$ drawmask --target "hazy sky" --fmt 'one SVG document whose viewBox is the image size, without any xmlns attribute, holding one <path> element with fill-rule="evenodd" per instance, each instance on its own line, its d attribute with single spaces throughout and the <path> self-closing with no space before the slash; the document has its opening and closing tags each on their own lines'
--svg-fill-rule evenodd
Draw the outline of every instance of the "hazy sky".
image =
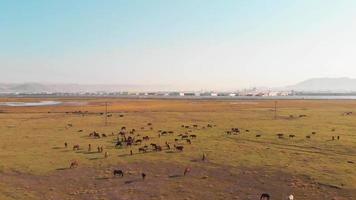
<svg viewBox="0 0 356 200">
<path fill-rule="evenodd" d="M 282 86 L 292 84 L 313 77 L 356 77 L 356 1 L 350 0 L 239 0 L 94 0 L 0 0 L 0 82 L 31 82 L 113 84 L 158 84 L 183 86 L 195 88 L 236 88 L 258 86 Z"/>
</svg>

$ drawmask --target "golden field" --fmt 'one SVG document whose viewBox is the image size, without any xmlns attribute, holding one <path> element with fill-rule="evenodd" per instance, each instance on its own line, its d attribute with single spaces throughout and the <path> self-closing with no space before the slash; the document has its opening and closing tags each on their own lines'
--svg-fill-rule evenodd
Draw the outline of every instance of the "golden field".
<svg viewBox="0 0 356 200">
<path fill-rule="evenodd" d="M 0 106 L 0 199 L 194 199 L 258 199 L 261 193 L 270 193 L 273 199 L 285 199 L 290 193 L 297 199 L 356 199 L 356 101 L 348 100 L 279 100 L 277 105 L 277 119 L 274 118 L 274 100 L 189 100 L 94 98 L 48 99 L 49 100 L 62 101 L 62 105 L 34 107 L 12 107 Z M 122 126 L 129 130 L 136 129 L 135 137 L 149 136 L 151 140 L 129 147 L 115 148 L 116 139 Z M 150 150 L 146 153 L 139 153 L 138 148 L 153 143 L 164 146 L 165 142 L 184 146 L 183 152 L 164 149 L 158 153 Z M 191 145 L 177 135 L 186 133 L 198 135 L 196 139 L 191 139 Z M 1 98 L 0 102 L 26 101 L 41 101 L 46 99 L 30 99 Z M 112 176 L 113 169 L 122 169 L 125 173 L 124 178 Z M 97 139 L 88 136 L 93 130 L 108 136 Z M 173 131 L 173 135 L 158 137 L 158 130 Z M 238 128 L 242 131 L 238 134 L 226 134 L 232 128 Z M 69 164 L 75 160 L 80 164 L 77 168 L 69 169 Z M 191 167 L 191 172 L 186 176 L 180 176 L 186 167 Z M 108 103 L 108 113 L 112 117 L 105 118 L 106 102 Z M 97 146 L 103 146 L 103 153 L 96 153 Z M 148 177 L 143 181 L 139 177 L 143 171 Z M 80 145 L 80 150 L 73 151 L 72 146 L 76 144 Z M 285 134 L 282 139 L 277 137 L 278 132 Z M 208 129 L 207 124 L 217 125 Z M 93 151 L 87 151 L 90 143 Z M 86 114 L 73 113 L 80 110 Z M 180 125 L 190 125 L 185 129 Z M 104 156 L 104 152 L 108 152 L 108 158 Z M 201 160 L 203 153 L 207 159 Z M 69 148 L 63 147 L 66 141 Z M 197 129 L 191 125 L 198 125 Z M 289 135 L 296 135 L 292 139 Z M 354 112 L 348 115 L 345 112 Z"/>
</svg>

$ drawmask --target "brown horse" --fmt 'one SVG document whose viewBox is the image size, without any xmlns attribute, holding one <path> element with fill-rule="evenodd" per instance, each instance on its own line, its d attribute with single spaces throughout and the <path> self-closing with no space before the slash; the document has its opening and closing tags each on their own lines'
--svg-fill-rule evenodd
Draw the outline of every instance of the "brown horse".
<svg viewBox="0 0 356 200">
<path fill-rule="evenodd" d="M 77 161 L 73 161 L 70 163 L 70 167 L 71 169 L 74 168 L 78 167 L 78 162 Z"/>
<path fill-rule="evenodd" d="M 77 144 L 75 145 L 73 145 L 73 150 L 79 150 L 80 146 Z"/>
<path fill-rule="evenodd" d="M 179 151 L 183 151 L 184 147 L 185 146 L 178 146 L 174 145 L 175 149 Z"/>
</svg>

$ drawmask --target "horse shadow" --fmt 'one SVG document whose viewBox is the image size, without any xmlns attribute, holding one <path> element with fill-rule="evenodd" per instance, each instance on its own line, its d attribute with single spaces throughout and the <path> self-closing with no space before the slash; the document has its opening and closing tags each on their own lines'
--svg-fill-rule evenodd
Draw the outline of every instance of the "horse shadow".
<svg viewBox="0 0 356 200">
<path fill-rule="evenodd" d="M 123 182 L 126 184 L 132 184 L 133 183 L 142 181 L 142 179 L 132 179 L 134 180 L 130 180 Z"/>
<path fill-rule="evenodd" d="M 62 168 L 58 168 L 55 170 L 59 171 L 66 170 L 70 168 L 64 167 Z"/>
<path fill-rule="evenodd" d="M 118 157 L 126 157 L 134 155 L 135 154 L 130 155 L 132 154 L 120 154 L 122 155 L 118 155 Z"/>
<path fill-rule="evenodd" d="M 177 153 L 177 152 L 172 150 L 168 150 L 168 151 L 165 152 L 167 153 Z"/>
<path fill-rule="evenodd" d="M 108 177 L 98 177 L 94 179 L 98 180 L 107 180 L 111 178 Z"/>
<path fill-rule="evenodd" d="M 88 158 L 88 160 L 100 160 L 105 158 L 96 157 L 94 158 Z"/>
<path fill-rule="evenodd" d="M 85 154 L 95 154 L 100 153 L 95 151 L 87 152 L 88 151 L 84 152 L 81 153 Z"/>
<path fill-rule="evenodd" d="M 176 178 L 183 177 L 183 175 L 177 174 L 173 175 L 169 175 L 169 178 Z"/>
</svg>

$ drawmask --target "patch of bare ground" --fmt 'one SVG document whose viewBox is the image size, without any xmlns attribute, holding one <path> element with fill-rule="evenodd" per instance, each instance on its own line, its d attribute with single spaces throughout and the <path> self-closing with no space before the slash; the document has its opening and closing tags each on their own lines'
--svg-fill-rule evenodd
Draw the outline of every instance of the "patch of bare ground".
<svg viewBox="0 0 356 200">
<path fill-rule="evenodd" d="M 8 187 L 23 191 L 30 194 L 36 199 L 57 200 L 71 199 L 88 200 L 104 199 L 111 200 L 157 200 L 161 199 L 176 200 L 198 200 L 202 199 L 206 200 L 231 199 L 251 200 L 258 199 L 261 193 L 269 193 L 273 199 L 286 199 L 287 195 L 292 194 L 299 200 L 313 200 L 324 199 L 351 200 L 356 195 L 356 191 L 336 187 L 323 184 L 319 184 L 307 177 L 289 174 L 279 171 L 272 171 L 263 169 L 241 168 L 233 168 L 225 166 L 216 165 L 208 162 L 194 162 L 191 168 L 191 172 L 185 176 L 182 175 L 186 166 L 177 163 L 161 162 L 154 163 L 143 161 L 138 163 L 124 164 L 100 168 L 79 167 L 74 169 L 59 169 L 46 176 L 42 176 L 18 173 L 4 173 L 0 174 L 0 182 Z M 120 169 L 124 171 L 124 177 L 114 177 L 112 173 L 114 169 Z M 143 171 L 147 176 L 145 180 L 140 177 Z M 29 199 L 24 196 L 23 199 Z M 16 199 L 20 199 L 17 195 Z"/>
</svg>

